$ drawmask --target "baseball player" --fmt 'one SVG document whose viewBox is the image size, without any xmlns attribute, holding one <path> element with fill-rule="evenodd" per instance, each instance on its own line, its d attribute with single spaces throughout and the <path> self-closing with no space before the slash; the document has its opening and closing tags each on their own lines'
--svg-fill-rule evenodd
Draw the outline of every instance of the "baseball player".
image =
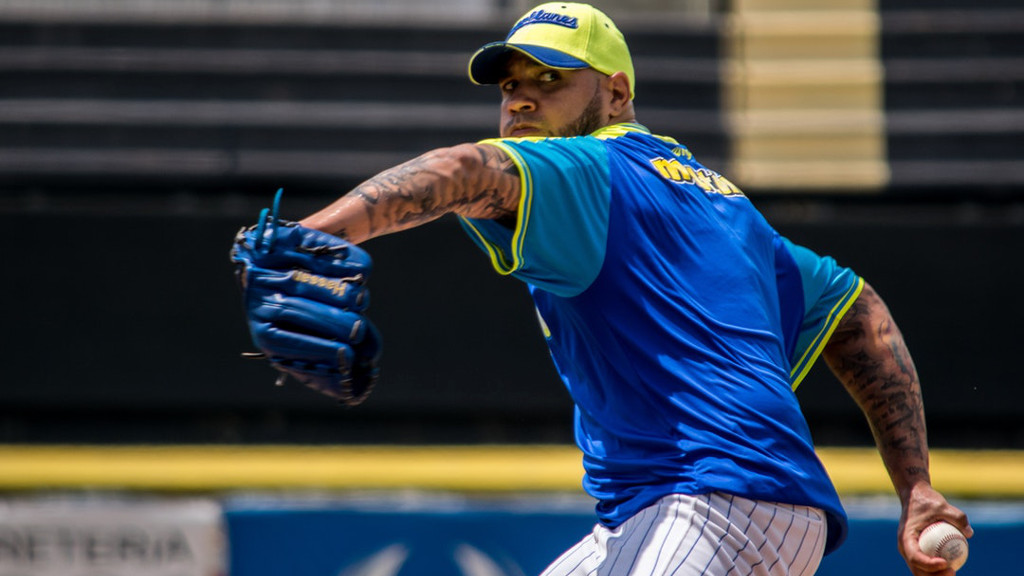
<svg viewBox="0 0 1024 576">
<path fill-rule="evenodd" d="M 348 294 L 350 305 L 364 289 L 370 259 L 356 245 L 368 239 L 417 226 L 452 212 L 499 272 L 523 280 L 533 298 L 554 363 L 575 404 L 575 433 L 583 457 L 585 490 L 597 500 L 596 528 L 546 569 L 544 576 L 709 574 L 808 575 L 846 538 L 847 520 L 836 491 L 816 455 L 794 391 L 817 357 L 822 356 L 866 415 L 903 508 L 898 545 L 913 575 L 953 574 L 946 561 L 922 554 L 916 538 L 927 524 L 944 519 L 971 536 L 967 517 L 931 487 L 924 415 L 917 374 L 897 326 L 879 295 L 852 271 L 778 235 L 735 184 L 698 162 L 685 146 L 638 123 L 634 109 L 635 75 L 627 44 L 611 19 L 590 5 L 558 2 L 537 6 L 516 22 L 505 40 L 485 45 L 470 58 L 471 81 L 500 88 L 500 138 L 435 150 L 381 173 L 297 224 L 278 224 L 273 217 L 240 234 L 236 253 L 251 293 L 264 285 L 278 296 L 247 296 L 254 340 L 280 371 L 353 404 L 362 399 L 374 381 L 380 342 L 357 306 L 336 317 L 341 328 L 320 327 L 313 345 L 297 326 L 317 324 L 305 316 L 331 314 L 312 291 Z M 268 242 L 282 242 L 278 254 L 298 246 L 300 259 L 327 252 L 343 270 L 308 273 L 281 299 L 281 281 L 263 255 Z M 327 351 L 319 360 L 300 361 L 315 345 Z M 357 290 L 337 289 L 339 276 Z"/>
</svg>

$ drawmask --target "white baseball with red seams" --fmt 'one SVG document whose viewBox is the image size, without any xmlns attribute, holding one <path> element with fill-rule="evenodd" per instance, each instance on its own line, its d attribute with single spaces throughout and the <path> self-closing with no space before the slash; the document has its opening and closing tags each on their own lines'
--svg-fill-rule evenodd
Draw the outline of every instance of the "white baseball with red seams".
<svg viewBox="0 0 1024 576">
<path fill-rule="evenodd" d="M 959 570 L 967 560 L 968 554 L 968 546 L 966 538 L 957 528 L 947 522 L 936 522 L 923 530 L 919 538 L 919 545 L 924 553 L 933 557 L 941 557 L 947 560 L 953 570 Z"/>
</svg>

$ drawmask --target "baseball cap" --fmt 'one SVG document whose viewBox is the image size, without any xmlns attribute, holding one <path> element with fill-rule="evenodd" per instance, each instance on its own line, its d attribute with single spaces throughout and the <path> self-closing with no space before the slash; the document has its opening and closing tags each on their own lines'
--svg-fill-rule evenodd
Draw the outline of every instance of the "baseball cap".
<svg viewBox="0 0 1024 576">
<path fill-rule="evenodd" d="M 631 96 L 635 91 L 634 71 L 628 47 L 622 34 L 609 17 L 599 10 L 587 4 L 562 2 L 552 2 L 539 5 L 520 18 L 512 28 L 505 40 L 484 45 L 469 60 L 469 77 L 474 83 L 482 85 L 499 83 L 504 70 L 503 66 L 506 56 L 513 50 L 523 53 L 543 65 L 559 69 L 576 69 L 591 68 L 607 75 L 622 71 L 629 77 Z"/>
</svg>

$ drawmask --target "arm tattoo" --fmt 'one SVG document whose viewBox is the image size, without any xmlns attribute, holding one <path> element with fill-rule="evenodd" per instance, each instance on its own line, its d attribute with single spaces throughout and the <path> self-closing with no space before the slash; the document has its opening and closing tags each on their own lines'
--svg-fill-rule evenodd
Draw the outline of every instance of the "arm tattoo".
<svg viewBox="0 0 1024 576">
<path fill-rule="evenodd" d="M 928 480 L 928 452 L 923 402 L 917 372 L 902 336 L 883 301 L 870 286 L 865 285 L 861 295 L 840 322 L 825 351 L 825 358 L 831 369 L 842 382 L 868 419 L 879 450 L 898 490 L 918 479 Z"/>
<path fill-rule="evenodd" d="M 456 213 L 469 217 L 487 219 L 506 219 L 515 217 L 520 193 L 519 173 L 511 158 L 500 149 L 490 145 L 465 145 L 457 147 L 436 150 L 381 173 L 357 187 L 350 195 L 360 202 L 365 212 L 370 237 L 377 236 L 424 224 L 448 213 Z"/>
</svg>

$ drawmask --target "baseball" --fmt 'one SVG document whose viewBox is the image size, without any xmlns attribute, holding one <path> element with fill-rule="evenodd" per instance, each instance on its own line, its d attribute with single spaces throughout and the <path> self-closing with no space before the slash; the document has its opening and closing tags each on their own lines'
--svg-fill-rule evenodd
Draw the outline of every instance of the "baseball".
<svg viewBox="0 0 1024 576">
<path fill-rule="evenodd" d="M 968 544 L 966 539 L 957 528 L 947 522 L 937 522 L 922 530 L 919 540 L 920 549 L 926 554 L 933 557 L 941 557 L 948 561 L 952 570 L 959 570 L 964 564 L 968 556 Z"/>
</svg>

